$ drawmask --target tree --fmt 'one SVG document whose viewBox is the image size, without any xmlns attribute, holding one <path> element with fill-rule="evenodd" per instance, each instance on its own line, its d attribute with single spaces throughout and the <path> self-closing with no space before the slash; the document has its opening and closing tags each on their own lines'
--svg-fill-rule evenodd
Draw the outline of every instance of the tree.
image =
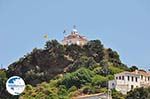
<svg viewBox="0 0 150 99">
<path fill-rule="evenodd" d="M 107 77 L 102 76 L 98 75 L 94 76 L 92 79 L 92 83 L 94 86 L 103 87 L 107 87 L 108 83 L 107 84 L 108 80 Z"/>
<path fill-rule="evenodd" d="M 96 64 L 95 59 L 94 61 L 93 57 L 89 57 L 83 56 L 81 57 L 75 61 L 73 62 L 74 63 L 69 65 L 67 70 L 68 72 L 72 72 L 82 67 L 84 67 L 92 69 Z"/>
<path fill-rule="evenodd" d="M 108 68 L 109 66 L 108 61 L 104 60 L 103 59 L 100 63 L 101 68 L 100 68 L 95 71 L 97 75 L 98 74 L 104 76 L 106 76 L 110 74 L 110 72 Z"/>
<path fill-rule="evenodd" d="M 107 50 L 109 60 L 110 59 L 114 59 L 118 61 L 120 61 L 120 60 L 119 56 L 117 52 L 112 50 L 113 49 L 109 48 Z"/>
<path fill-rule="evenodd" d="M 59 47 L 57 46 L 60 45 L 58 41 L 56 40 L 50 40 L 52 41 L 47 41 L 45 45 L 45 49 L 50 49 Z"/>
<path fill-rule="evenodd" d="M 93 75 L 94 77 L 94 73 L 88 69 L 84 68 L 80 68 L 80 69 L 72 73 L 67 73 L 64 77 L 61 83 L 59 83 L 66 86 L 66 88 L 72 88 L 70 87 L 75 86 L 79 88 L 87 83 L 90 83 L 92 80 Z"/>
<path fill-rule="evenodd" d="M 130 71 L 132 72 L 139 69 L 138 68 L 137 66 L 133 66 L 129 68 L 129 72 Z"/>
<path fill-rule="evenodd" d="M 150 99 L 150 87 L 146 88 L 140 87 L 142 88 L 136 88 L 135 90 L 131 90 L 131 91 L 127 93 L 126 99 Z"/>
<path fill-rule="evenodd" d="M 6 92 L 5 88 L 5 84 L 7 79 L 6 72 L 5 70 L 1 70 L 0 68 L 0 98 L 4 97 L 5 92 Z"/>
<path fill-rule="evenodd" d="M 6 86 L 7 76 L 7 71 L 4 69 L 0 69 L 0 99 L 18 99 L 19 96 L 13 96 L 8 93 L 5 86 Z"/>
<path fill-rule="evenodd" d="M 56 40 L 50 40 L 52 41 L 47 41 L 45 45 L 45 48 L 47 51 L 48 49 L 51 54 L 53 53 L 56 57 L 63 57 L 63 56 L 65 52 L 65 48 L 62 46 L 64 45 L 62 45 Z"/>
<path fill-rule="evenodd" d="M 103 59 L 104 55 L 104 49 L 103 45 L 102 45 L 100 40 L 92 40 L 90 41 L 85 45 L 83 47 L 87 56 L 89 57 L 93 57 L 96 62 L 98 63 Z"/>
<path fill-rule="evenodd" d="M 125 96 L 121 93 L 117 91 L 114 89 L 112 91 L 112 99 L 125 99 Z"/>
<path fill-rule="evenodd" d="M 81 48 L 82 47 L 75 44 L 70 44 L 72 45 L 67 45 L 66 48 L 66 55 L 70 55 L 68 56 L 72 58 L 75 60 L 82 56 L 83 54 L 83 49 Z"/>
</svg>

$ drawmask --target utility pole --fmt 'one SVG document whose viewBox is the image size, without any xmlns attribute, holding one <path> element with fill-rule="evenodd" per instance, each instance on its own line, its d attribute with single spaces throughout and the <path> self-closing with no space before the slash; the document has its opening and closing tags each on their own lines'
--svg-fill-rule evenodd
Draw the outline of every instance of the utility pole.
<svg viewBox="0 0 150 99">
<path fill-rule="evenodd" d="M 108 94 L 107 92 L 108 96 L 108 99 L 112 99 L 112 90 L 110 81 L 108 81 Z"/>
</svg>

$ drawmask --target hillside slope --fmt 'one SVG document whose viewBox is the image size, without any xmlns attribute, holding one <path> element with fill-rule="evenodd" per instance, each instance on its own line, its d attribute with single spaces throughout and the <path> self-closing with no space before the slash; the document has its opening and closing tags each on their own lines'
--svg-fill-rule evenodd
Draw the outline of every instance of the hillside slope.
<svg viewBox="0 0 150 99">
<path fill-rule="evenodd" d="M 32 93 L 31 97 L 38 97 L 36 99 L 39 97 L 46 96 L 42 99 L 46 99 L 46 97 L 52 97 L 54 96 L 59 98 L 65 96 L 64 98 L 70 97 L 75 95 L 75 92 L 79 94 L 84 93 L 84 94 L 97 93 L 102 91 L 107 88 L 107 81 L 111 79 L 113 79 L 113 74 L 123 71 L 128 69 L 127 66 L 122 63 L 117 52 L 112 50 L 111 48 L 104 48 L 104 47 L 100 40 L 93 40 L 89 41 L 86 45 L 82 46 L 74 45 L 62 45 L 56 40 L 50 40 L 52 41 L 47 41 L 45 45 L 45 48 L 41 49 L 36 48 L 30 53 L 21 58 L 17 61 L 8 66 L 8 70 L 6 72 L 8 78 L 14 75 L 17 75 L 23 78 L 28 86 L 25 92 L 21 97 L 25 97 L 21 99 L 23 99 L 28 96 Z M 56 90 L 54 94 L 52 90 Z M 52 96 L 49 96 L 51 92 Z M 38 86 L 36 87 L 31 87 L 33 86 Z M 69 90 L 73 90 L 74 91 L 69 91 Z M 66 93 L 67 94 L 62 94 L 62 93 Z M 41 82 L 45 82 L 44 84 Z"/>
</svg>

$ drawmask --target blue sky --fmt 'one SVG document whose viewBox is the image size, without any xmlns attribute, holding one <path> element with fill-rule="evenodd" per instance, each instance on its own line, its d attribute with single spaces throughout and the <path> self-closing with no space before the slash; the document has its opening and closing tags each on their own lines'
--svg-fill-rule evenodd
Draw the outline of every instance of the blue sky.
<svg viewBox="0 0 150 99">
<path fill-rule="evenodd" d="M 37 47 L 38 48 L 43 48 L 45 43 L 43 36 L 44 34 L 48 34 L 50 39 L 55 39 L 62 40 L 63 36 L 62 32 L 66 28 L 68 33 L 71 30 L 73 25 L 76 25 L 78 30 L 81 34 L 86 36 L 90 39 L 100 39 L 105 46 L 105 47 L 109 47 L 117 51 L 120 55 L 122 61 L 126 64 L 130 66 L 132 65 L 136 65 L 140 68 L 148 69 L 150 66 L 150 38 L 149 40 L 150 34 L 150 0 L 0 0 L 0 64 L 3 64 L 4 67 L 6 67 L 11 63 L 17 60 L 28 52 L 31 52 L 33 48 Z"/>
</svg>

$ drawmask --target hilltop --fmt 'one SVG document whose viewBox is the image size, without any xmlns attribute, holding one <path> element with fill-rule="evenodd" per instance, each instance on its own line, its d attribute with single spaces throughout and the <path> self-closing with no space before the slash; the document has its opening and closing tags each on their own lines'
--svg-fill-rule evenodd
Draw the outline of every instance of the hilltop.
<svg viewBox="0 0 150 99">
<path fill-rule="evenodd" d="M 30 84 L 35 85 L 42 82 L 43 81 L 48 81 L 59 74 L 63 74 L 66 72 L 72 72 L 82 67 L 91 68 L 96 68 L 93 66 L 100 66 L 107 67 L 108 64 L 111 64 L 119 68 L 127 69 L 127 67 L 120 61 L 118 53 L 109 48 L 109 49 L 104 48 L 100 41 L 98 40 L 93 40 L 89 41 L 86 45 L 82 46 L 74 45 L 76 44 L 68 45 L 61 45 L 57 40 L 47 41 L 44 49 L 39 49 L 35 48 L 32 52 L 19 59 L 19 61 L 13 63 L 9 66 L 8 67 L 8 77 L 15 75 L 21 76 L 25 80 L 27 84 Z M 105 75 L 107 75 L 110 73 L 108 72 L 106 73 L 109 73 Z"/>
<path fill-rule="evenodd" d="M 67 45 L 63 45 L 61 44 L 56 40 L 50 40 L 52 41 L 47 41 L 44 48 L 42 49 L 36 49 L 38 48 L 33 49 L 33 51 L 25 55 L 17 61 L 13 63 L 8 66 L 8 70 L 5 71 L 6 75 L 7 79 L 8 78 L 14 75 L 18 75 L 24 79 L 27 85 L 25 93 L 21 94 L 22 99 L 26 97 L 31 98 L 31 97 L 37 99 L 37 97 L 45 97 L 45 98 L 42 99 L 46 99 L 46 97 L 57 97 L 62 97 L 61 99 L 72 97 L 77 95 L 86 94 L 92 94 L 102 92 L 107 92 L 107 81 L 113 79 L 113 74 L 118 73 L 129 69 L 126 65 L 122 63 L 117 52 L 112 50 L 111 48 L 104 48 L 104 46 L 101 42 L 100 40 L 94 40 L 88 41 L 86 45 L 80 46 L 76 44 Z M 6 98 L 4 95 L 8 93 L 3 91 L 0 96 Z"/>
</svg>

